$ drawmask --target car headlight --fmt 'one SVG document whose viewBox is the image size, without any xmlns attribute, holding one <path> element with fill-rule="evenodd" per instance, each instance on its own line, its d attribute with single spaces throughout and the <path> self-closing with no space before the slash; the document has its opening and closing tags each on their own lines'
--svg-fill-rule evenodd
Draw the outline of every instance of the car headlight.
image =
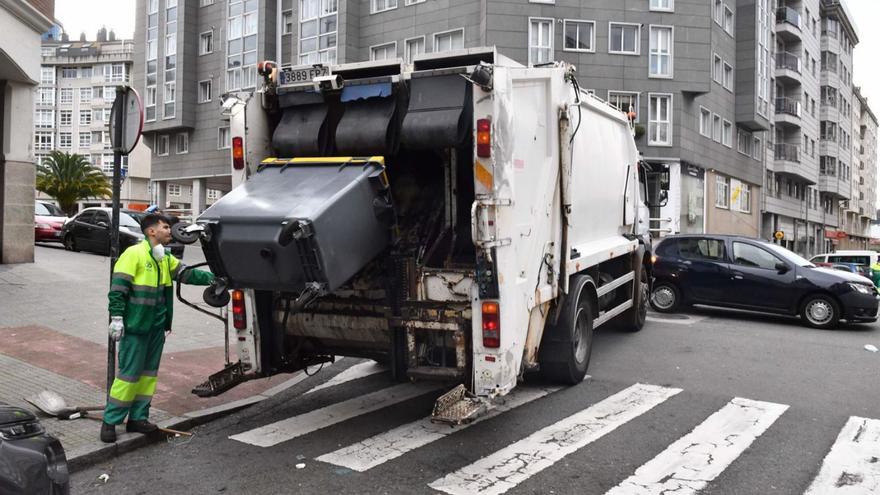
<svg viewBox="0 0 880 495">
<path fill-rule="evenodd" d="M 33 421 L 0 427 L 0 439 L 9 440 L 14 440 L 22 438 L 26 438 L 41 434 L 44 430 L 41 424 L 36 421 Z"/>
<path fill-rule="evenodd" d="M 875 291 L 873 286 L 866 285 L 857 283 L 849 283 L 850 288 L 858 292 L 865 294 L 873 294 Z"/>
</svg>

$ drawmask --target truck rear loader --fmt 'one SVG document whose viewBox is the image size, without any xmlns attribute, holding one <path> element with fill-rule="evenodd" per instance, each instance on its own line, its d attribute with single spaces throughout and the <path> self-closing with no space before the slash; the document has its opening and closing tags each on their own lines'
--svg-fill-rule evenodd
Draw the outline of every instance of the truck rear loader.
<svg viewBox="0 0 880 495">
<path fill-rule="evenodd" d="M 525 67 L 488 48 L 421 55 L 408 65 L 399 60 L 279 69 L 271 63 L 261 64 L 264 86 L 253 94 L 228 97 L 222 106 L 231 123 L 233 189 L 205 211 L 183 235 L 199 239 L 221 287 L 232 289 L 232 336 L 239 359 L 193 391 L 201 395 L 215 395 L 244 380 L 297 371 L 347 355 L 387 362 L 397 379 L 436 380 L 462 385 L 455 394 L 486 400 L 509 393 L 528 371 L 538 371 L 553 380 L 573 385 L 583 379 L 589 365 L 594 328 L 611 323 L 626 331 L 639 331 L 645 322 L 652 264 L 643 173 L 628 116 L 578 87 L 575 67 L 559 62 L 539 67 Z"/>
</svg>

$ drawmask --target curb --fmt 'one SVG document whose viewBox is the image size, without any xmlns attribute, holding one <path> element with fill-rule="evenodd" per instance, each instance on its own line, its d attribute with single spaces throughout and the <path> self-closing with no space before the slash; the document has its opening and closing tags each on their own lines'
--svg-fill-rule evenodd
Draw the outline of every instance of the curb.
<svg viewBox="0 0 880 495">
<path fill-rule="evenodd" d="M 208 408 L 189 412 L 177 417 L 173 417 L 159 423 L 160 427 L 185 431 L 246 408 L 278 394 L 298 384 L 309 377 L 302 371 L 297 375 L 261 393 L 250 397 Z M 68 452 L 68 470 L 71 474 L 153 443 L 156 443 L 165 438 L 160 432 L 149 436 L 133 433 L 120 433 L 115 444 L 103 444 L 95 445 L 73 452 Z M 98 429 L 94 431 L 97 438 Z"/>
</svg>

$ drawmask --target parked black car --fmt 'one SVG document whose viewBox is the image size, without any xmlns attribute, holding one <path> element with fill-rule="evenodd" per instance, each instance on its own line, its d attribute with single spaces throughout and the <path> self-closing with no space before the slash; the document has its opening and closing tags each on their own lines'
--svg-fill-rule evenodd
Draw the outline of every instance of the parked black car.
<svg viewBox="0 0 880 495">
<path fill-rule="evenodd" d="M 32 412 L 22 408 L 0 403 L 0 494 L 29 494 L 64 495 L 69 494 L 69 474 L 66 456 L 61 443 L 54 437 L 46 433 L 44 429 Z"/>
<path fill-rule="evenodd" d="M 62 229 L 62 239 L 66 249 L 74 251 L 89 251 L 109 255 L 110 251 L 110 220 L 112 209 L 104 207 L 92 207 L 83 210 L 64 225 Z M 142 212 L 131 210 L 120 210 L 120 253 L 132 245 L 139 243 L 144 239 L 140 224 L 141 219 L 146 215 Z M 167 246 L 175 257 L 182 259 L 184 251 L 184 246 L 178 242 L 174 241 Z"/>
<path fill-rule="evenodd" d="M 875 322 L 877 318 L 879 296 L 870 280 L 862 276 L 828 268 L 817 267 L 805 259 L 780 246 L 751 238 L 720 235 L 679 235 L 665 238 L 656 246 L 653 268 L 655 278 L 650 301 L 655 310 L 662 312 L 673 312 L 682 305 L 699 304 L 793 315 L 799 315 L 806 325 L 818 328 L 835 328 L 841 319 L 851 322 Z"/>
</svg>

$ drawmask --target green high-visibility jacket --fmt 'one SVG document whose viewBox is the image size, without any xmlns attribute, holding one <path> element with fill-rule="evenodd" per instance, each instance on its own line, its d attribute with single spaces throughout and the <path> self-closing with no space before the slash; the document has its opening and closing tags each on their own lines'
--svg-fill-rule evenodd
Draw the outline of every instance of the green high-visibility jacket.
<svg viewBox="0 0 880 495">
<path fill-rule="evenodd" d="M 870 266 L 871 270 L 872 280 L 876 287 L 880 287 L 880 263 L 875 263 Z"/>
<path fill-rule="evenodd" d="M 126 334 L 147 334 L 153 330 L 159 313 L 157 306 L 162 303 L 165 307 L 164 331 L 172 329 L 173 299 L 172 280 L 195 285 L 209 285 L 215 276 L 211 272 L 196 270 L 187 270 L 181 279 L 185 265 L 169 253 L 159 263 L 153 258 L 149 242 L 146 240 L 125 250 L 115 264 L 109 295 L 109 312 L 111 316 L 122 316 Z"/>
</svg>

